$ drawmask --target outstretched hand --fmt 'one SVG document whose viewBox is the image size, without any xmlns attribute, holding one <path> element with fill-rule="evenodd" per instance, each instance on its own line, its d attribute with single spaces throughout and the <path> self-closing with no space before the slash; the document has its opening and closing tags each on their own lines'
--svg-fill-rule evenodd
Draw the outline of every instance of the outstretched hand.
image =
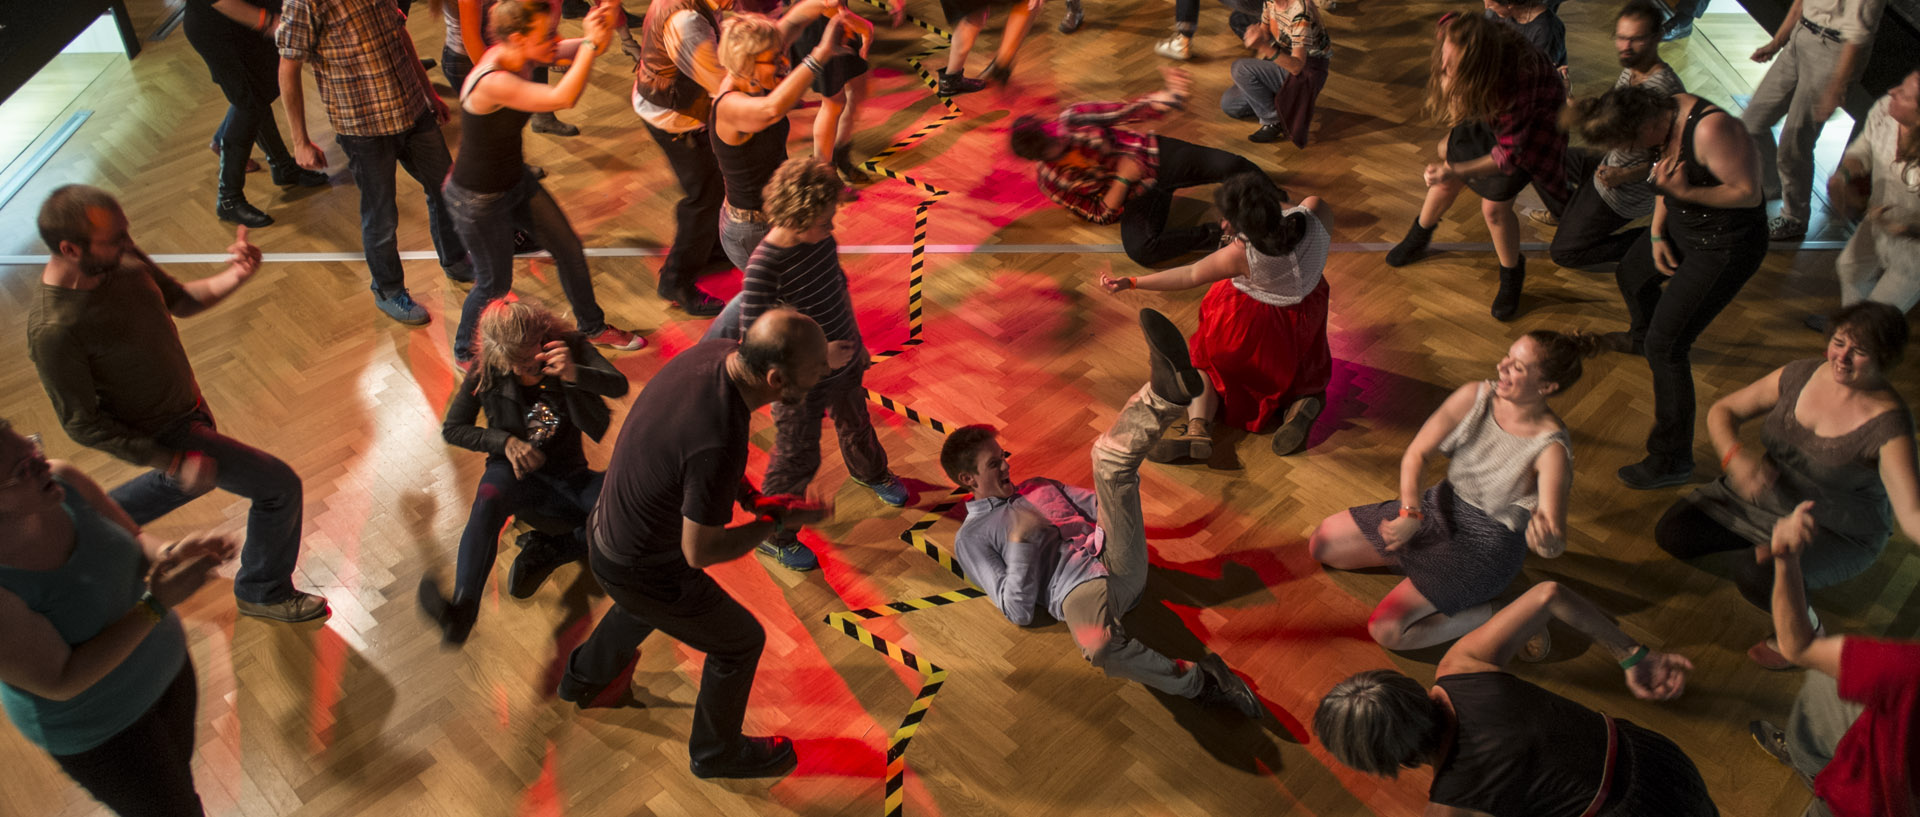
<svg viewBox="0 0 1920 817">
<path fill-rule="evenodd" d="M 1627 685 L 1635 696 L 1644 700 L 1671 700 L 1678 697 L 1684 689 L 1687 675 L 1694 667 L 1689 660 L 1676 654 L 1653 652 L 1625 672 Z"/>
<path fill-rule="evenodd" d="M 229 255 L 229 270 L 233 272 L 237 282 L 244 282 L 255 274 L 262 262 L 263 255 L 259 248 L 248 241 L 248 228 L 242 224 L 236 227 L 235 241 L 226 248 Z"/>
</svg>

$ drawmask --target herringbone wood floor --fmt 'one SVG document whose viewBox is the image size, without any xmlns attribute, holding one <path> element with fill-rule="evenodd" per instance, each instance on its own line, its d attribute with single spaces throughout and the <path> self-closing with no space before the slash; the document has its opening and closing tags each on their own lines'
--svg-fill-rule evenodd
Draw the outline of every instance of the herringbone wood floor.
<svg viewBox="0 0 1920 817">
<path fill-rule="evenodd" d="M 921 678 L 821 623 L 824 614 L 954 589 L 961 583 L 897 538 L 922 511 L 892 511 L 852 484 L 831 454 L 815 488 L 839 500 L 838 517 L 816 533 L 825 569 L 798 576 L 751 557 L 713 571 L 762 618 L 769 634 L 748 728 L 795 735 L 803 766 L 781 782 L 702 783 L 686 773 L 684 745 L 700 656 L 658 639 L 643 650 L 635 684 L 645 708 L 580 714 L 548 697 L 554 662 L 605 602 L 572 566 L 527 604 L 492 593 L 464 652 L 444 652 L 413 609 L 412 589 L 422 573 L 447 576 L 481 458 L 442 445 L 437 420 L 453 384 L 446 337 L 464 291 L 412 261 L 412 285 L 436 323 L 409 330 L 371 310 L 361 263 L 279 261 L 217 311 L 180 325 L 221 428 L 286 459 L 305 478 L 307 518 L 300 583 L 331 598 L 335 614 L 323 628 L 237 619 L 223 586 L 207 589 L 186 608 L 202 690 L 198 781 L 212 815 L 872 814 L 883 809 L 884 750 Z M 1329 685 L 1357 670 L 1391 666 L 1428 679 L 1438 653 L 1389 655 L 1365 638 L 1364 617 L 1394 577 L 1323 572 L 1305 555 L 1304 537 L 1324 514 L 1391 495 L 1399 452 L 1452 385 L 1488 375 L 1510 339 L 1531 328 L 1615 330 L 1625 323 L 1611 278 L 1558 270 L 1536 253 L 1525 315 L 1505 326 L 1484 313 L 1495 284 L 1490 253 L 1450 253 L 1403 271 L 1384 268 L 1377 252 L 1340 252 L 1331 262 L 1336 380 L 1308 453 L 1281 461 L 1257 438 L 1229 440 L 1214 469 L 1148 466 L 1142 477 L 1158 572 L 1129 627 L 1178 658 L 1214 649 L 1249 676 L 1276 715 L 1264 728 L 1240 724 L 1101 676 L 1082 662 L 1059 625 L 1019 631 L 981 600 L 871 621 L 867 627 L 951 672 L 908 753 L 904 803 L 908 814 L 1418 814 L 1426 776 L 1376 781 L 1335 765 L 1302 726 Z M 1574 431 L 1578 458 L 1568 555 L 1528 564 L 1527 580 L 1559 579 L 1581 589 L 1647 642 L 1689 655 L 1699 668 L 1684 699 L 1660 706 L 1631 700 L 1604 659 L 1564 631 L 1552 663 L 1519 669 L 1525 677 L 1671 735 L 1698 762 L 1726 815 L 1798 815 L 1805 791 L 1744 736 L 1749 718 L 1784 718 L 1799 676 L 1756 671 L 1741 653 L 1767 626 L 1721 578 L 1665 557 L 1651 544 L 1650 523 L 1681 491 L 1628 492 L 1610 474 L 1635 457 L 1651 411 L 1644 363 L 1604 357 L 1558 406 Z M 931 255 L 926 272 L 925 343 L 873 369 L 868 385 L 946 423 L 1000 425 L 1020 472 L 1089 483 L 1086 447 L 1145 373 L 1132 310 L 1153 305 L 1192 327 L 1200 293 L 1103 295 L 1098 272 L 1131 266 L 1119 254 Z M 1330 15 L 1339 53 L 1309 148 L 1253 146 L 1210 108 L 1237 48 L 1210 7 L 1193 69 L 1200 91 L 1195 107 L 1160 126 L 1168 134 L 1246 152 L 1299 194 L 1322 194 L 1338 209 L 1337 241 L 1394 241 L 1418 206 L 1417 170 L 1439 133 L 1418 116 L 1434 2 L 1359 1 Z M 1156 0 L 1093 4 L 1085 30 L 1063 38 L 1046 10 L 1011 89 L 960 98 L 962 116 L 889 164 L 952 193 L 931 210 L 934 244 L 1115 244 L 1118 236 L 1045 205 L 1026 168 L 1003 155 L 1004 128 L 1015 113 L 1150 90 L 1169 9 Z M 232 234 L 211 215 L 214 167 L 205 145 L 223 104 L 181 36 L 103 74 L 74 104 L 97 114 L 0 215 L 0 253 L 37 253 L 31 214 L 53 185 L 85 180 L 121 194 L 148 252 L 216 252 Z M 530 135 L 529 147 L 590 247 L 657 247 L 669 237 L 674 183 L 626 105 L 626 61 L 613 56 L 571 120 L 584 132 L 570 141 Z M 1702 403 L 1819 347 L 1798 316 L 1834 302 L 1830 253 L 1779 251 L 1701 342 L 1695 356 Z M 283 222 L 253 234 L 267 253 L 356 251 L 356 198 L 326 137 L 335 186 L 289 195 L 254 177 L 251 198 Z M 613 320 L 651 333 L 652 349 L 616 358 L 637 385 L 704 329 L 651 297 L 656 258 L 596 258 L 596 287 Z M 1916 637 L 1920 560 L 1899 536 L 1870 573 L 1816 597 L 1836 629 Z M 882 29 L 873 103 L 855 145 L 866 156 L 943 113 L 903 63 L 936 40 Z M 0 731 L 0 811 L 23 815 L 93 815 L 101 811 L 10 729 Z M 0 374 L 0 412 L 110 485 L 135 471 L 64 438 L 23 354 Z M 905 340 L 906 255 L 846 256 L 870 345 L 883 350 Z M 919 192 L 883 181 L 841 216 L 843 244 L 906 244 Z M 925 509 L 947 493 L 936 462 L 940 435 L 875 406 L 883 442 Z M 1611 82 L 1607 4 L 1569 4 L 1577 89 Z M 241 529 L 245 502 L 217 493 L 156 524 L 159 534 Z M 1667 53 L 1695 85 L 1726 101 L 1739 77 L 1699 38 Z M 17 344 L 38 266 L 5 267 L 0 309 Z M 402 248 L 428 249 L 420 199 L 402 194 Z M 1440 241 L 1486 240 L 1472 203 L 1455 208 Z M 532 261 L 520 289 L 558 303 L 545 261 Z M 422 15 L 411 26 L 424 55 L 438 54 L 439 26 Z M 761 420 L 752 472 L 762 469 L 772 430 Z M 144 31 L 164 10 L 135 3 Z M 213 268 L 181 263 L 173 273 L 192 278 Z M 1180 213 L 1199 218 L 1204 192 Z"/>
</svg>

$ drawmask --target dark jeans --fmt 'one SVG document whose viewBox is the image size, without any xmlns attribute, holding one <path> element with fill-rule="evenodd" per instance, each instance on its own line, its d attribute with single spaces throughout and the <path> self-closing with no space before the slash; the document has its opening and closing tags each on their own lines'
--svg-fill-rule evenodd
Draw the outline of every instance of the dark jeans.
<svg viewBox="0 0 1920 817">
<path fill-rule="evenodd" d="M 52 756 L 61 769 L 92 796 L 121 817 L 202 817 L 204 812 L 194 784 L 191 765 L 195 744 L 197 685 L 193 667 L 189 659 L 155 704 L 139 719 L 97 747 L 77 754 Z"/>
<path fill-rule="evenodd" d="M 1762 611 L 1771 610 L 1775 571 L 1772 563 L 1757 564 L 1752 555 L 1755 545 L 1724 527 L 1705 513 L 1694 503 L 1683 499 L 1668 508 L 1656 525 L 1654 533 L 1657 546 L 1677 559 L 1688 560 L 1714 553 L 1740 551 L 1740 555 L 1733 557 L 1732 578 L 1744 598 Z"/>
<path fill-rule="evenodd" d="M 769 495 L 803 495 L 821 463 L 821 419 L 831 414 L 843 458 L 852 477 L 868 485 L 883 481 L 889 473 L 888 457 L 875 432 L 867 407 L 863 376 L 871 361 L 862 351 L 860 360 L 850 365 L 847 370 L 825 379 L 808 392 L 800 406 L 786 406 L 776 401 L 771 408 L 777 431 L 774 448 L 763 480 L 762 491 Z"/>
<path fill-rule="evenodd" d="M 453 602 L 462 603 L 477 600 L 495 563 L 500 533 L 509 516 L 523 514 L 549 520 L 566 520 L 582 526 L 599 496 L 604 474 L 583 466 L 551 473 L 545 468 L 523 479 L 515 477 L 510 461 L 490 458 L 481 478 L 459 546 Z M 569 552 L 585 554 L 584 528 L 575 527 Z"/>
<path fill-rule="evenodd" d="M 1229 19 L 1230 27 L 1237 38 L 1243 37 L 1246 29 L 1259 23 L 1262 9 L 1262 3 L 1248 0 L 1221 0 L 1222 4 L 1232 10 Z M 1175 29 L 1183 33 L 1191 34 L 1196 30 L 1200 9 L 1200 0 L 1176 0 L 1175 17 Z"/>
<path fill-rule="evenodd" d="M 360 191 L 361 234 L 374 292 L 389 297 L 405 289 L 404 274 L 397 247 L 396 162 L 418 181 L 425 191 L 430 230 L 442 268 L 454 266 L 468 255 L 441 200 L 441 187 L 451 167 L 451 157 L 432 110 L 426 110 L 408 131 L 382 136 L 337 136 L 338 143 L 349 159 L 349 168 Z"/>
<path fill-rule="evenodd" d="M 297 592 L 291 579 L 299 554 L 303 508 L 303 488 L 299 475 L 276 457 L 217 433 L 213 420 L 202 408 L 175 423 L 154 437 L 159 444 L 173 450 L 198 452 L 216 463 L 216 486 L 222 490 L 251 500 L 246 536 L 234 582 L 235 597 L 251 603 L 268 604 L 285 601 Z M 109 494 L 138 525 L 144 525 L 169 513 L 197 497 L 181 491 L 162 470 L 152 470 L 114 488 Z"/>
<path fill-rule="evenodd" d="M 757 619 L 704 572 L 681 563 L 658 568 L 626 568 L 607 563 L 596 548 L 590 548 L 589 563 L 594 574 L 614 602 L 588 639 L 571 653 L 562 685 L 563 691 L 599 690 L 614 684 L 631 683 L 626 673 L 641 642 L 656 630 L 706 654 L 689 743 L 692 761 L 713 761 L 733 752 L 741 739 L 744 715 L 766 635 Z"/>
<path fill-rule="evenodd" d="M 1689 357 L 1692 344 L 1756 272 L 1768 249 L 1764 221 L 1726 249 L 1699 249 L 1693 236 L 1673 218 L 1669 218 L 1666 240 L 1681 258 L 1676 273 L 1668 278 L 1654 264 L 1650 235 L 1643 235 L 1628 252 L 1615 274 L 1631 317 L 1630 338 L 1643 348 L 1652 373 L 1655 402 L 1655 419 L 1646 447 L 1662 472 L 1691 467 L 1696 405 Z"/>
<path fill-rule="evenodd" d="M 271 166 L 277 171 L 296 169 L 298 164 L 285 144 L 277 127 L 270 103 L 262 105 L 230 103 L 229 109 L 214 139 L 221 146 L 218 194 L 222 199 L 237 197 L 244 198 L 246 167 L 252 147 L 258 145 L 265 154 Z"/>
<path fill-rule="evenodd" d="M 1576 186 L 1571 199 L 1559 218 L 1559 225 L 1550 246 L 1550 257 L 1559 266 L 1575 269 L 1584 269 L 1620 261 L 1647 230 L 1644 226 L 1621 232 L 1621 228 L 1634 220 L 1619 215 L 1602 197 L 1593 176 L 1604 155 L 1590 150 L 1571 148 L 1567 151 L 1571 180 Z"/>
<path fill-rule="evenodd" d="M 1162 135 L 1158 139 L 1158 167 L 1153 182 L 1146 190 L 1126 201 L 1121 217 L 1123 247 L 1130 259 L 1141 265 L 1154 265 L 1192 252 L 1213 250 L 1220 234 L 1216 225 L 1206 224 L 1170 229 L 1166 225 L 1175 193 L 1185 187 L 1219 183 L 1235 175 L 1253 173 L 1268 178 L 1259 167 L 1244 157 L 1223 150 L 1197 145 Z"/>
<path fill-rule="evenodd" d="M 681 134 L 670 133 L 643 122 L 648 132 L 659 146 L 681 187 L 683 195 L 676 205 L 674 236 L 660 273 L 657 292 L 664 298 L 675 299 L 693 288 L 698 274 L 712 256 L 718 240 L 719 216 L 725 189 L 707 129 Z"/>
<path fill-rule="evenodd" d="M 521 177 L 515 187 L 503 193 L 478 193 L 465 189 L 448 178 L 443 189 L 444 204 L 462 241 L 470 248 L 475 281 L 464 302 L 454 341 L 455 358 L 463 361 L 472 358 L 471 340 L 479 317 L 486 305 L 510 292 L 513 279 L 515 224 L 529 224 L 536 239 L 552 254 L 558 280 L 574 314 L 578 330 L 591 338 L 605 327 L 604 313 L 598 305 L 582 243 L 554 198 L 523 165 Z"/>
</svg>

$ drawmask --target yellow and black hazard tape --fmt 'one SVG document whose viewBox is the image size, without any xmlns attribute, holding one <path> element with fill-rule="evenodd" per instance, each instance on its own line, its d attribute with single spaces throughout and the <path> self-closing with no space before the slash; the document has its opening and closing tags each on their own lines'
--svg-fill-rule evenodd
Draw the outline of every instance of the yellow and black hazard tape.
<svg viewBox="0 0 1920 817">
<path fill-rule="evenodd" d="M 926 532 L 936 524 L 946 513 L 959 504 L 957 498 L 963 493 L 963 489 L 955 489 L 953 494 L 954 498 L 936 505 L 924 516 L 901 534 L 900 538 L 907 543 L 936 561 L 943 568 L 960 578 L 967 579 L 964 570 L 952 554 L 940 548 L 929 539 Z"/>
</svg>

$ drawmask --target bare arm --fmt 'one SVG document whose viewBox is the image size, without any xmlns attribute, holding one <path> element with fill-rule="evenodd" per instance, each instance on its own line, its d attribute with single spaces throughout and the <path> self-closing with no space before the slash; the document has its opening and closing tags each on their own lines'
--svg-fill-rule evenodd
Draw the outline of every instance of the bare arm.
<svg viewBox="0 0 1920 817">
<path fill-rule="evenodd" d="M 1844 101 L 1846 87 L 1856 68 L 1865 58 L 1867 47 L 1858 42 L 1847 42 L 1843 46 L 1832 75 L 1827 86 L 1822 89 L 1814 110 L 1814 121 L 1824 123 Z"/>
<path fill-rule="evenodd" d="M 1803 0 L 1794 0 L 1787 14 L 1769 42 L 1752 53 L 1752 61 L 1765 63 L 1770 60 L 1788 43 L 1795 27 L 1799 25 L 1802 15 Z"/>
<path fill-rule="evenodd" d="M 1909 539 L 1920 541 L 1920 467 L 1916 467 L 1916 449 L 1912 435 L 1900 434 L 1884 444 L 1879 452 L 1880 474 L 1896 519 Z"/>
<path fill-rule="evenodd" d="M 730 93 L 722 97 L 715 113 L 716 123 L 721 130 L 742 135 L 759 133 L 785 117 L 798 104 L 815 77 L 811 68 L 804 63 L 794 68 L 771 92 L 761 96 L 752 96 L 742 93 Z"/>
<path fill-rule="evenodd" d="M 1779 520 L 1774 527 L 1770 550 L 1774 562 L 1775 578 L 1772 600 L 1772 616 L 1780 654 L 1797 665 L 1817 670 L 1835 678 L 1839 677 L 1841 648 L 1845 637 L 1837 636 L 1816 637 L 1814 627 L 1809 617 L 1800 558 L 1814 530 L 1813 502 L 1802 502 L 1792 514 Z"/>
<path fill-rule="evenodd" d="M 493 71 L 476 82 L 461 105 L 476 114 L 491 113 L 503 108 L 536 113 L 559 111 L 573 107 L 584 92 L 598 49 L 589 41 L 573 40 L 579 47 L 575 55 L 573 66 L 563 74 L 560 82 L 551 85 L 529 81 L 507 71 Z"/>
<path fill-rule="evenodd" d="M 1238 239 L 1214 251 L 1195 263 L 1135 278 L 1133 288 L 1154 291 L 1178 291 L 1211 284 L 1217 281 L 1245 274 L 1247 270 L 1244 245 Z"/>
<path fill-rule="evenodd" d="M 701 569 L 731 561 L 747 554 L 774 531 L 775 525 L 770 518 L 762 518 L 746 524 L 733 526 L 713 526 L 701 524 L 683 517 L 682 551 L 687 563 L 694 568 Z"/>
<path fill-rule="evenodd" d="M 1694 204 L 1726 209 L 1752 206 L 1760 203 L 1759 170 L 1757 155 L 1751 139 L 1739 121 L 1730 115 L 1706 117 L 1695 130 L 1696 147 L 1695 154 L 1722 184 L 1710 187 L 1694 187 L 1687 182 L 1677 157 L 1671 157 L 1664 173 L 1657 173 L 1656 183 L 1666 194 Z"/>
<path fill-rule="evenodd" d="M 1565 551 L 1564 534 L 1572 471 L 1569 451 L 1563 444 L 1549 444 L 1535 460 L 1538 501 L 1526 531 L 1526 543 L 1534 553 L 1546 558 L 1556 558 Z"/>
<path fill-rule="evenodd" d="M 1455 643 L 1441 660 L 1436 671 L 1436 678 L 1466 672 L 1498 671 L 1529 639 L 1547 625 L 1549 619 L 1557 619 L 1579 631 L 1607 650 L 1615 662 L 1624 662 L 1640 652 L 1641 646 L 1611 622 L 1601 610 L 1579 594 L 1551 580 L 1534 586 L 1487 622 Z M 1686 659 L 1670 654 L 1649 652 L 1625 672 L 1627 684 L 1637 697 L 1652 700 L 1668 700 L 1678 696 L 1684 688 L 1685 674 L 1693 667 Z"/>
<path fill-rule="evenodd" d="M 268 13 L 263 17 L 264 8 L 241 0 L 215 0 L 212 7 L 224 16 L 243 26 L 263 34 L 270 34 L 278 22 L 278 15 Z"/>
<path fill-rule="evenodd" d="M 481 9 L 481 0 L 457 0 L 460 25 L 461 42 L 467 54 L 472 58 L 476 58 L 487 50 L 483 33 L 487 20 Z M 457 96 L 461 89 L 454 89 Z"/>
<path fill-rule="evenodd" d="M 1476 399 L 1481 384 L 1474 382 L 1459 387 L 1423 425 L 1403 456 L 1399 474 L 1399 496 L 1401 504 L 1418 509 L 1422 494 L 1420 482 L 1427 461 L 1438 452 L 1440 444 L 1468 413 Z"/>
<path fill-rule="evenodd" d="M 1724 396 L 1712 404 L 1707 415 L 1708 434 L 1716 452 L 1724 459 L 1739 441 L 1739 429 L 1746 421 L 1772 410 L 1779 400 L 1782 369 L 1776 369 L 1760 379 L 1731 394 Z"/>
</svg>

